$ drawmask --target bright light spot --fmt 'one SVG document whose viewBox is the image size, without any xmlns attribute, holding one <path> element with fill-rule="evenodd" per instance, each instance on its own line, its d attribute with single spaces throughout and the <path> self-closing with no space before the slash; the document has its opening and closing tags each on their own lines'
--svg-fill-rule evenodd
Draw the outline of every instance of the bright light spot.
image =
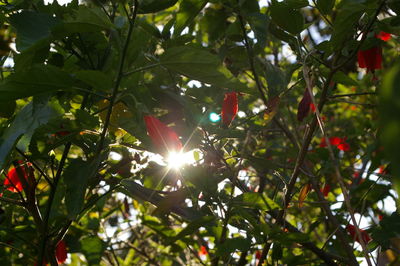
<svg viewBox="0 0 400 266">
<path fill-rule="evenodd" d="M 72 2 L 72 0 L 57 0 L 58 4 L 61 5 L 66 5 Z M 53 0 L 46 0 L 44 1 L 45 5 L 51 4 L 55 1 Z M 81 1 L 78 2 L 81 3 Z"/>
<path fill-rule="evenodd" d="M 171 168 L 178 169 L 183 166 L 187 164 L 191 164 L 195 163 L 195 159 L 193 155 L 193 154 L 192 150 L 191 152 L 185 152 L 187 153 L 179 152 L 171 152 L 168 157 L 167 162 L 169 167 Z"/>
<path fill-rule="evenodd" d="M 237 114 L 239 118 L 241 118 L 246 117 L 246 113 L 242 111 L 239 111 Z"/>
<path fill-rule="evenodd" d="M 188 87 L 193 88 L 193 87 L 200 88 L 201 86 L 201 82 L 200 82 L 196 80 L 192 80 L 188 82 L 187 85 Z"/>
<path fill-rule="evenodd" d="M 219 184 L 218 182 L 218 190 L 219 192 L 225 188 L 225 185 L 229 183 L 229 179 L 225 178 L 227 179 L 222 180 Z"/>
<path fill-rule="evenodd" d="M 118 153 L 114 152 L 110 152 L 109 157 L 113 160 L 118 161 L 122 159 L 122 155 Z"/>
<path fill-rule="evenodd" d="M 238 188 L 236 186 L 234 189 L 234 196 L 238 196 L 244 193 Z"/>
<path fill-rule="evenodd" d="M 211 122 L 217 122 L 221 119 L 220 115 L 216 114 L 218 113 L 213 112 L 209 114 L 209 118 Z"/>
</svg>

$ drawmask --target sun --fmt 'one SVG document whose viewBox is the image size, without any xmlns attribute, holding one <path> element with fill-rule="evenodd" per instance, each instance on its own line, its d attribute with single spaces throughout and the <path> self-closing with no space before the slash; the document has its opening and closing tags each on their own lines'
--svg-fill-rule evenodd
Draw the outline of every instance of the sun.
<svg viewBox="0 0 400 266">
<path fill-rule="evenodd" d="M 193 163 L 195 160 L 193 156 L 193 152 L 189 152 L 183 153 L 185 152 L 170 152 L 167 159 L 168 167 L 172 169 L 178 169 L 187 164 L 193 164 Z"/>
</svg>

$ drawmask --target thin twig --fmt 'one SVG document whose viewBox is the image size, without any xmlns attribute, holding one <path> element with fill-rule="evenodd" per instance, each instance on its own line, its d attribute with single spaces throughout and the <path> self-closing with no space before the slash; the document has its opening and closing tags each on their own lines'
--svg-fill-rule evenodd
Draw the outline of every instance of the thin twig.
<svg viewBox="0 0 400 266">
<path fill-rule="evenodd" d="M 97 153 L 98 155 L 102 152 L 105 140 L 106 134 L 107 134 L 113 107 L 116 100 L 117 94 L 118 96 L 119 88 L 120 84 L 123 77 L 123 70 L 125 63 L 125 59 L 128 49 L 133 30 L 138 9 L 138 0 L 134 0 L 134 7 L 132 16 L 129 20 L 129 26 L 127 35 L 124 46 L 122 52 L 120 60 L 118 72 L 114 87 L 109 102 L 109 106 L 106 117 L 104 123 L 103 129 L 100 135 L 100 140 L 98 144 Z M 125 7 L 124 10 L 127 12 Z"/>
<path fill-rule="evenodd" d="M 124 77 L 128 76 L 132 74 L 146 70 L 159 66 L 161 66 L 161 64 L 159 63 L 154 63 L 156 64 L 151 64 L 146 66 L 137 68 L 133 70 L 127 72 L 123 74 Z"/>
<path fill-rule="evenodd" d="M 364 93 L 359 93 L 343 94 L 338 94 L 330 96 L 329 99 L 344 97 L 363 96 L 361 95 L 379 95 L 375 92 L 362 92 Z"/>
<path fill-rule="evenodd" d="M 362 237 L 361 232 L 358 227 L 354 215 L 354 211 L 352 207 L 350 202 L 350 198 L 342 176 L 341 175 L 338 163 L 335 157 L 330 141 L 327 141 L 327 145 L 329 156 L 331 160 L 334 164 L 335 173 L 343 194 L 345 201 L 346 206 L 349 212 L 354 225 L 356 229 L 356 233 L 360 241 L 363 251 L 365 257 L 368 265 L 370 266 L 372 265 L 369 258 L 367 249 L 363 238 Z M 326 133 L 324 126 L 324 123 L 321 118 L 320 113 L 320 109 L 318 108 L 315 113 L 316 115 L 314 119 L 316 118 L 319 127 L 325 139 L 329 139 L 329 137 Z M 313 103 L 316 104 L 315 99 L 312 93 L 311 88 L 308 83 L 307 89 L 310 94 Z M 335 73 L 332 70 L 331 73 Z M 307 78 L 306 79 L 307 82 Z"/>
<path fill-rule="evenodd" d="M 22 151 L 18 148 L 16 147 L 17 152 L 21 155 L 36 168 L 39 172 L 46 180 L 49 184 L 51 186 L 53 186 L 53 184 L 49 177 L 43 171 L 33 160 Z"/>
</svg>

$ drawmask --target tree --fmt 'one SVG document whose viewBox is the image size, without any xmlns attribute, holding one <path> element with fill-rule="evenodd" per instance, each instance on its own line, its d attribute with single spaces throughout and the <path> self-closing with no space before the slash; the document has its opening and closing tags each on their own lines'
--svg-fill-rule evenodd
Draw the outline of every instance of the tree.
<svg viewBox="0 0 400 266">
<path fill-rule="evenodd" d="M 396 0 L 312 0 L 259 1 L 255 0 L 150 0 L 73 2 L 62 5 L 37 1 L 3 1 L 1 21 L 0 146 L 1 191 L 0 204 L 0 257 L 3 265 L 57 264 L 66 262 L 94 265 L 266 265 L 274 264 L 302 265 L 357 265 L 362 260 L 369 265 L 399 262 L 398 244 L 400 216 L 395 206 L 388 206 L 389 199 L 398 200 L 400 169 L 400 63 L 397 58 L 400 5 Z"/>
</svg>

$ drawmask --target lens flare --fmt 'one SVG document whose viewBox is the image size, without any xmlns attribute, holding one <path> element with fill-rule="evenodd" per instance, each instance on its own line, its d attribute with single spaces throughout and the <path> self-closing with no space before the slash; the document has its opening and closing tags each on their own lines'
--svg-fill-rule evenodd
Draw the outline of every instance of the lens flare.
<svg viewBox="0 0 400 266">
<path fill-rule="evenodd" d="M 169 168 L 178 169 L 183 166 L 189 164 L 193 164 L 195 160 L 193 154 L 193 152 L 185 152 L 187 153 L 179 152 L 170 152 L 167 161 Z"/>
<path fill-rule="evenodd" d="M 209 114 L 209 120 L 214 123 L 219 121 L 221 119 L 220 115 L 216 114 L 218 113 L 213 112 Z"/>
</svg>

